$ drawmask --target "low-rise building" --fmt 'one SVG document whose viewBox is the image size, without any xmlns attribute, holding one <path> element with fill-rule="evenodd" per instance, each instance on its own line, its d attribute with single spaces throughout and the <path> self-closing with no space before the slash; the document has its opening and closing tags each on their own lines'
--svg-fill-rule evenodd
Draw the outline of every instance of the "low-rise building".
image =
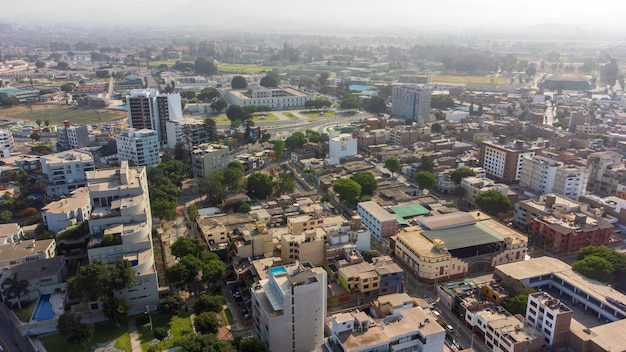
<svg viewBox="0 0 626 352">
<path fill-rule="evenodd" d="M 228 147 L 224 145 L 206 143 L 194 147 L 192 153 L 192 163 L 193 173 L 195 177 L 201 177 L 226 168 L 231 160 Z"/>
<path fill-rule="evenodd" d="M 546 249 L 560 253 L 573 253 L 584 247 L 591 246 L 603 246 L 609 244 L 611 235 L 614 231 L 614 226 L 603 218 L 595 219 L 583 214 L 568 214 L 556 213 L 549 215 L 535 218 L 531 226 L 531 233 L 540 237 Z"/>
<path fill-rule="evenodd" d="M 529 294 L 525 320 L 525 323 L 534 327 L 541 331 L 545 338 L 545 345 L 557 348 L 565 346 L 570 327 L 573 312 L 570 308 L 563 304 L 559 299 L 555 298 L 545 291 Z"/>
<path fill-rule="evenodd" d="M 42 173 L 46 175 L 48 180 L 47 194 L 50 196 L 59 196 L 67 194 L 74 190 L 86 186 L 86 180 L 85 173 L 95 169 L 94 160 L 90 152 L 79 150 L 72 150 L 40 157 L 41 161 Z"/>
<path fill-rule="evenodd" d="M 78 222 L 83 222 L 89 219 L 91 212 L 91 205 L 88 188 L 82 187 L 71 193 L 70 197 L 64 198 L 50 203 L 41 209 L 43 224 L 47 226 L 48 230 L 56 234 L 70 226 L 74 225 Z"/>
<path fill-rule="evenodd" d="M 363 223 L 371 232 L 373 238 L 379 242 L 392 236 L 397 233 L 398 222 L 397 219 L 386 210 L 374 201 L 368 201 L 364 202 L 358 202 L 357 213 L 361 218 Z"/>
<path fill-rule="evenodd" d="M 328 153 L 329 158 L 348 158 L 356 156 L 358 152 L 357 149 L 357 139 L 349 134 L 342 134 L 340 135 L 329 139 L 329 155 Z"/>
<path fill-rule="evenodd" d="M 243 106 L 249 105 L 260 106 L 269 106 L 274 110 L 281 110 L 299 108 L 304 108 L 307 100 L 313 100 L 311 96 L 292 88 L 274 88 L 258 87 L 251 90 L 227 90 L 224 95 L 224 98 L 228 103 Z"/>
<path fill-rule="evenodd" d="M 537 199 L 530 199 L 517 202 L 514 206 L 514 213 L 513 224 L 521 229 L 528 230 L 533 223 L 534 219 L 552 214 L 556 212 L 567 214 L 574 213 L 580 213 L 582 204 L 573 200 L 557 194 L 545 194 L 547 195 L 542 195 Z"/>
</svg>

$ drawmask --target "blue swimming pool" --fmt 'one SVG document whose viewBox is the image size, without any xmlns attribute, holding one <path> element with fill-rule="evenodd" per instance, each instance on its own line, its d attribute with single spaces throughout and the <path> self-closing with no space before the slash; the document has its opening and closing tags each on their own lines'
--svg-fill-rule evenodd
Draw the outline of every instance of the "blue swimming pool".
<svg viewBox="0 0 626 352">
<path fill-rule="evenodd" d="M 270 268 L 270 270 L 271 274 L 275 276 L 278 275 L 283 274 L 287 272 L 285 267 L 283 266 L 278 266 L 280 267 L 276 267 Z"/>
<path fill-rule="evenodd" d="M 52 308 L 52 304 L 49 302 L 51 294 L 46 294 L 41 296 L 38 302 L 33 315 L 33 319 L 37 321 L 44 321 L 49 320 L 55 317 L 55 314 Z"/>
</svg>

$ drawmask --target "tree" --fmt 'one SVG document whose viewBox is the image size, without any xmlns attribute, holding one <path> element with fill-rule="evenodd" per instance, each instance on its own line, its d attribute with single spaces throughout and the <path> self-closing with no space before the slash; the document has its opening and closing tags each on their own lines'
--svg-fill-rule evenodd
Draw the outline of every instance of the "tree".
<svg viewBox="0 0 626 352">
<path fill-rule="evenodd" d="M 158 311 L 162 314 L 169 316 L 177 315 L 180 311 L 184 304 L 183 299 L 179 296 L 168 296 L 165 300 L 158 305 Z"/>
<path fill-rule="evenodd" d="M 236 352 L 236 350 L 233 346 L 230 341 L 222 341 L 217 338 L 214 334 L 192 334 L 187 336 L 180 342 L 181 352 L 205 352 L 209 351 L 220 352 Z"/>
<path fill-rule="evenodd" d="M 212 312 L 219 313 L 223 308 L 225 301 L 222 296 L 212 296 L 205 294 L 201 294 L 197 299 L 193 307 L 195 314 L 199 314 L 203 312 Z"/>
<path fill-rule="evenodd" d="M 127 320 L 128 308 L 124 300 L 116 298 L 111 295 L 107 295 L 102 299 L 103 303 L 103 314 L 111 320 L 113 320 L 118 327 Z"/>
<path fill-rule="evenodd" d="M 275 193 L 279 196 L 283 194 L 289 194 L 295 191 L 295 185 L 294 178 L 292 174 L 287 172 L 280 172 L 275 183 Z"/>
<path fill-rule="evenodd" d="M 434 133 L 440 133 L 442 130 L 442 125 L 439 123 L 433 123 L 431 126 L 431 132 Z"/>
<path fill-rule="evenodd" d="M 195 257 L 199 257 L 205 251 L 205 246 L 199 238 L 193 238 L 193 239 L 186 237 L 179 237 L 175 242 L 171 244 L 170 248 L 171 250 L 171 254 L 175 256 L 178 259 L 182 258 L 188 255 L 191 255 Z"/>
<path fill-rule="evenodd" d="M 370 113 L 375 114 L 384 113 L 386 110 L 386 103 L 385 99 L 382 98 L 377 96 L 372 96 L 367 102 L 365 106 L 365 110 Z"/>
<path fill-rule="evenodd" d="M 177 203 L 176 202 L 161 198 L 158 198 L 151 201 L 151 210 L 153 215 L 161 219 L 170 220 L 175 219 L 177 215 L 176 212 Z"/>
<path fill-rule="evenodd" d="M 218 71 L 217 65 L 211 61 L 208 60 L 202 57 L 197 57 L 194 63 L 194 69 L 197 74 L 204 75 L 212 75 L 217 73 Z"/>
<path fill-rule="evenodd" d="M 528 298 L 528 294 L 520 294 L 515 296 L 504 299 L 501 305 L 508 311 L 513 314 L 518 314 L 525 315 L 527 306 Z"/>
<path fill-rule="evenodd" d="M 327 81 L 329 77 L 330 76 L 328 72 L 322 72 L 319 77 L 318 79 L 318 83 L 319 81 L 320 85 L 325 86 L 327 85 Z"/>
<path fill-rule="evenodd" d="M 221 97 L 221 95 L 219 91 L 213 87 L 206 87 L 208 88 L 203 88 L 200 93 L 196 96 L 199 100 L 205 102 L 209 102 L 213 101 L 213 100 Z"/>
<path fill-rule="evenodd" d="M 195 316 L 193 321 L 195 329 L 198 333 L 203 334 L 215 334 L 220 324 L 217 315 L 213 312 L 204 312 Z"/>
<path fill-rule="evenodd" d="M 280 160 L 281 156 L 284 154 L 285 146 L 285 142 L 281 140 L 275 140 L 270 142 L 273 144 L 273 150 L 275 154 L 277 160 Z"/>
<path fill-rule="evenodd" d="M 211 117 L 207 117 L 204 121 L 204 131 L 206 135 L 208 141 L 212 142 L 216 142 L 219 141 L 219 136 L 218 131 L 215 120 Z"/>
<path fill-rule="evenodd" d="M 116 290 L 120 290 L 124 288 L 129 288 L 134 286 L 134 271 L 127 260 L 121 260 L 112 265 L 110 265 L 99 259 L 95 259 L 91 264 L 81 266 L 73 280 L 69 283 L 68 287 L 73 296 L 82 297 L 92 301 L 109 294 Z"/>
<path fill-rule="evenodd" d="M 219 113 L 220 112 L 224 110 L 228 105 L 228 104 L 225 99 L 224 99 L 221 98 L 211 103 L 210 106 L 214 111 Z"/>
<path fill-rule="evenodd" d="M 11 211 L 7 210 L 4 210 L 0 212 L 0 222 L 4 223 L 8 223 L 11 221 L 13 214 Z"/>
<path fill-rule="evenodd" d="M 180 92 L 181 97 L 185 99 L 192 99 L 196 98 L 196 93 L 193 91 L 189 90 L 185 90 L 185 91 Z"/>
<path fill-rule="evenodd" d="M 319 143 L 321 139 L 321 135 L 319 132 L 312 130 L 306 130 L 306 137 L 307 137 L 309 142 L 312 143 Z"/>
<path fill-rule="evenodd" d="M 391 157 L 386 159 L 384 163 L 384 167 L 389 170 L 392 174 L 397 172 L 401 170 L 401 165 L 398 158 L 396 157 Z"/>
<path fill-rule="evenodd" d="M 615 277 L 620 278 L 626 275 L 626 254 L 618 252 L 613 249 L 607 247 L 601 246 L 588 246 L 580 249 L 577 254 L 577 260 L 581 260 L 588 256 L 594 255 L 606 259 L 612 265 L 615 271 Z"/>
<path fill-rule="evenodd" d="M 35 65 L 37 69 L 44 68 L 46 65 L 44 61 L 38 60 L 35 63 Z"/>
<path fill-rule="evenodd" d="M 434 168 L 434 159 L 432 156 L 422 155 L 420 158 L 420 163 L 419 170 L 422 171 L 433 172 Z"/>
<path fill-rule="evenodd" d="M 234 89 L 243 89 L 247 88 L 248 85 L 246 79 L 242 76 L 234 76 L 232 80 L 231 81 L 231 88 Z"/>
<path fill-rule="evenodd" d="M 199 186 L 200 195 L 201 194 L 207 197 L 208 202 L 212 205 L 216 205 L 220 203 L 224 200 L 226 194 L 225 190 L 223 186 L 223 172 L 215 172 L 204 176 L 200 179 Z"/>
<path fill-rule="evenodd" d="M 354 181 L 358 183 L 361 187 L 361 194 L 364 195 L 373 196 L 378 186 L 377 181 L 374 175 L 370 172 L 357 172 L 350 178 Z"/>
<path fill-rule="evenodd" d="M 460 184 L 461 180 L 466 177 L 472 176 L 476 176 L 476 174 L 474 170 L 468 167 L 462 167 L 456 169 L 449 174 L 450 178 L 456 185 Z"/>
<path fill-rule="evenodd" d="M 453 189 L 452 193 L 455 197 L 459 198 L 459 199 L 464 197 L 466 194 L 466 189 L 461 186 L 457 186 Z"/>
<path fill-rule="evenodd" d="M 415 178 L 419 188 L 421 190 L 434 188 L 437 184 L 437 177 L 431 172 L 425 171 L 421 171 L 417 173 Z"/>
<path fill-rule="evenodd" d="M 205 283 L 209 284 L 209 286 L 214 286 L 223 280 L 225 275 L 226 267 L 225 263 L 214 253 L 204 253 L 201 258 L 203 263 L 202 272 L 202 277 Z"/>
<path fill-rule="evenodd" d="M 184 288 L 188 286 L 195 281 L 203 265 L 201 261 L 196 257 L 191 254 L 181 257 L 180 261 L 170 267 L 166 269 L 167 276 L 170 282 L 171 282 L 180 288 Z"/>
<path fill-rule="evenodd" d="M 57 63 L 57 69 L 62 70 L 67 70 L 69 67 L 68 63 L 62 61 Z"/>
<path fill-rule="evenodd" d="M 343 109 L 360 109 L 361 105 L 359 98 L 353 95 L 349 94 L 349 95 L 343 98 L 340 103 L 340 107 Z"/>
<path fill-rule="evenodd" d="M 279 79 L 277 75 L 271 72 L 268 72 L 265 76 L 261 78 L 259 84 L 264 87 L 277 87 L 279 82 Z"/>
<path fill-rule="evenodd" d="M 77 314 L 69 312 L 66 312 L 59 316 L 58 323 L 58 329 L 60 334 L 66 337 L 69 343 L 74 344 L 80 344 L 86 342 L 93 336 L 94 330 L 94 324 L 85 324 L 81 323 L 81 317 Z"/>
<path fill-rule="evenodd" d="M 61 86 L 61 91 L 66 92 L 66 93 L 73 92 L 75 88 L 75 85 L 72 83 L 66 83 Z"/>
<path fill-rule="evenodd" d="M 340 201 L 346 204 L 352 204 L 357 198 L 361 193 L 361 187 L 358 183 L 353 180 L 349 178 L 340 178 L 333 183 L 333 189 L 339 197 Z"/>
<path fill-rule="evenodd" d="M 285 145 L 288 149 L 293 151 L 294 150 L 301 149 L 302 147 L 306 142 L 306 137 L 304 133 L 300 132 L 295 132 L 290 136 L 285 139 Z"/>
<path fill-rule="evenodd" d="M 262 341 L 257 338 L 251 337 L 242 339 L 239 345 L 238 352 L 269 352 L 268 346 Z"/>
<path fill-rule="evenodd" d="M 228 118 L 231 122 L 231 126 L 238 126 L 244 121 L 245 117 L 244 109 L 240 106 L 235 104 L 229 106 L 226 112 L 226 114 Z"/>
<path fill-rule="evenodd" d="M 231 192 L 238 191 L 242 186 L 245 173 L 244 169 L 240 162 L 235 160 L 230 162 L 228 166 L 224 171 L 224 186 L 228 188 Z"/>
<path fill-rule="evenodd" d="M 576 261 L 572 264 L 572 269 L 589 278 L 595 279 L 604 282 L 609 283 L 613 282 L 615 270 L 609 261 L 601 257 L 594 255 L 588 255 L 584 259 Z"/>
<path fill-rule="evenodd" d="M 447 109 L 453 107 L 454 107 L 454 100 L 448 95 L 432 95 L 431 98 L 431 108 L 436 109 Z"/>
<path fill-rule="evenodd" d="M 22 309 L 21 300 L 22 295 L 28 293 L 29 282 L 27 280 L 19 279 L 16 271 L 10 277 L 5 278 L 3 285 L 6 287 L 4 291 L 5 300 L 10 299 L 15 297 L 17 300 L 19 310 Z"/>
<path fill-rule="evenodd" d="M 500 192 L 496 190 L 487 190 L 489 191 L 482 192 L 477 195 L 475 199 L 475 202 L 478 208 L 492 215 L 497 215 L 498 213 L 507 212 L 511 207 L 511 203 L 509 199 Z"/>
<path fill-rule="evenodd" d="M 190 204 L 187 208 L 187 215 L 190 221 L 194 222 L 198 220 L 200 215 L 199 212 L 198 206 L 194 203 L 195 204 Z"/>
<path fill-rule="evenodd" d="M 254 172 L 248 177 L 247 182 L 247 193 L 252 197 L 258 199 L 264 199 L 271 195 L 274 187 L 274 183 L 270 176 L 264 173 L 260 172 Z"/>
</svg>

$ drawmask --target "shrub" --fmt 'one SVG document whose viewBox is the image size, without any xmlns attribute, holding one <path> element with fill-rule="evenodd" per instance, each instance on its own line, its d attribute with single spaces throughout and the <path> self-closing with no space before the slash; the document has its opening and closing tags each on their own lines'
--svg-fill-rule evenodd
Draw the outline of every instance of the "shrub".
<svg viewBox="0 0 626 352">
<path fill-rule="evenodd" d="M 160 340 L 164 340 L 168 335 L 168 331 L 167 328 L 163 327 L 158 327 L 153 330 L 153 337 Z"/>
</svg>

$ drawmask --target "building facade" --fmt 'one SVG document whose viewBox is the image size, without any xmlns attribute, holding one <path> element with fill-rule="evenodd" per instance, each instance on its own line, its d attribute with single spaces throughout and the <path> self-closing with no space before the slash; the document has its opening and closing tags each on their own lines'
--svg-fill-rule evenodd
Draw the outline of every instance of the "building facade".
<svg viewBox="0 0 626 352">
<path fill-rule="evenodd" d="M 252 285 L 251 292 L 253 325 L 255 336 L 268 344 L 271 351 L 282 352 L 312 351 L 318 349 L 324 341 L 324 323 L 326 318 L 327 274 L 324 269 L 315 267 L 306 267 L 297 263 L 289 266 L 281 266 L 268 269 L 267 279 L 263 279 Z"/>
<path fill-rule="evenodd" d="M 329 142 L 329 151 L 328 158 L 346 158 L 353 157 L 357 155 L 357 139 L 353 137 L 349 134 L 342 134 L 336 137 L 330 138 Z"/>
<path fill-rule="evenodd" d="M 75 126 L 77 125 L 71 126 L 68 120 L 65 120 L 62 128 L 58 128 L 58 141 L 59 147 L 63 150 L 67 150 L 81 148 L 89 146 L 89 128 L 85 125 Z"/>
<path fill-rule="evenodd" d="M 130 161 L 132 162 L 134 166 L 144 166 L 149 168 L 159 164 L 160 162 L 159 143 L 156 131 L 148 129 L 143 129 L 139 130 L 132 128 L 121 131 L 116 137 L 116 142 L 119 160 Z"/>
<path fill-rule="evenodd" d="M 12 134 L 10 130 L 2 129 L 0 129 L 0 156 L 8 157 L 10 152 L 14 151 L 15 150 L 14 143 L 14 139 Z"/>
<path fill-rule="evenodd" d="M 70 193 L 71 197 L 64 198 L 50 203 L 41 209 L 43 223 L 48 229 L 55 234 L 79 222 L 83 222 L 89 219 L 91 212 L 91 204 L 87 187 L 82 187 Z"/>
<path fill-rule="evenodd" d="M 563 347 L 566 343 L 566 339 L 569 332 L 570 324 L 573 313 L 571 309 L 563 304 L 560 300 L 553 297 L 548 292 L 537 292 L 529 295 L 525 319 L 525 323 L 534 327 L 541 331 L 545 338 L 545 345 L 552 347 Z"/>
<path fill-rule="evenodd" d="M 414 85 L 404 85 L 400 86 L 394 86 L 392 93 L 392 100 L 391 115 L 397 117 L 407 120 L 415 120 L 419 125 L 423 125 L 429 122 L 433 122 L 430 116 L 431 104 L 431 99 L 432 89 L 427 87 Z"/>
<path fill-rule="evenodd" d="M 541 151 L 541 148 L 526 145 L 523 141 L 516 141 L 513 143 L 507 143 L 503 137 L 496 141 L 482 141 L 479 145 L 480 149 L 479 162 L 485 171 L 487 176 L 499 182 L 512 183 L 519 181 L 521 174 L 522 161 L 524 157 L 530 157 Z"/>
<path fill-rule="evenodd" d="M 397 219 L 386 210 L 374 201 L 358 202 L 357 214 L 361 217 L 362 222 L 370 231 L 374 239 L 380 242 L 385 238 L 388 238 L 396 234 L 398 223 Z"/>
<path fill-rule="evenodd" d="M 614 232 L 614 226 L 603 218 L 595 219 L 591 218 L 584 214 L 569 214 L 555 213 L 550 215 L 535 218 L 531 226 L 531 233 L 539 237 L 544 244 L 544 248 L 559 253 L 573 253 L 584 247 L 591 246 L 606 246 L 610 241 L 611 234 Z"/>
<path fill-rule="evenodd" d="M 228 146 L 218 144 L 207 143 L 194 146 L 192 152 L 192 163 L 193 173 L 195 177 L 201 177 L 226 168 L 231 160 Z"/>
<path fill-rule="evenodd" d="M 193 146 L 199 145 L 207 142 L 208 139 L 205 122 L 186 118 L 181 120 L 171 120 L 166 122 L 166 127 L 168 139 L 167 148 L 174 149 L 178 142 L 183 142 L 187 149 L 187 150 L 191 150 Z"/>
<path fill-rule="evenodd" d="M 59 153 L 42 156 L 40 157 L 42 170 L 43 174 L 47 175 L 48 182 L 47 193 L 50 196 L 59 196 L 67 194 L 81 187 L 86 187 L 86 173 L 95 169 L 94 159 L 90 153 L 82 150 L 72 150 Z"/>
<path fill-rule="evenodd" d="M 179 93 L 165 94 L 159 94 L 158 91 L 150 89 L 133 89 L 130 94 L 126 98 L 128 109 L 128 121 L 129 127 L 139 130 L 144 129 L 150 129 L 156 131 L 160 145 L 164 146 L 168 145 L 168 139 L 166 125 L 167 121 L 178 120 L 182 119 L 182 111 L 181 98 Z"/>
<path fill-rule="evenodd" d="M 292 88 L 271 88 L 260 87 L 250 90 L 229 90 L 224 93 L 224 98 L 228 103 L 243 106 L 249 105 L 260 106 L 269 106 L 274 110 L 282 110 L 298 108 L 304 108 L 307 100 L 313 100 L 311 96 Z"/>
<path fill-rule="evenodd" d="M 580 195 L 584 194 L 587 184 L 589 172 L 584 168 L 567 165 L 539 155 L 527 156 L 522 159 L 521 171 L 519 180 L 521 186 L 527 187 L 540 194 L 556 193 L 571 199 L 577 200 Z"/>
</svg>

